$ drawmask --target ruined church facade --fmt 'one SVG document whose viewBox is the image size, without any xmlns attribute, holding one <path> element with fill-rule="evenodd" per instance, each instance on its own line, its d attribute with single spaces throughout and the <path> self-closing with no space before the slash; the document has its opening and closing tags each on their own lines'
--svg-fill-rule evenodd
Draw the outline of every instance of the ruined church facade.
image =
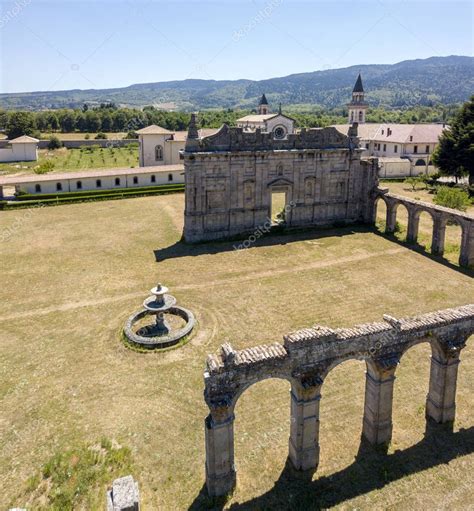
<svg viewBox="0 0 474 511">
<path fill-rule="evenodd" d="M 360 157 L 362 153 L 357 136 L 357 123 L 350 127 L 346 136 L 333 128 L 302 129 L 299 133 L 289 133 L 283 139 L 279 133 L 265 132 L 259 129 L 249 132 L 240 127 L 232 128 L 225 125 L 215 134 L 200 139 L 193 115 L 183 156 L 185 169 L 185 216 L 184 237 L 187 242 L 196 242 L 226 238 L 250 234 L 268 223 L 271 217 L 272 199 L 274 193 L 285 194 L 285 226 L 290 228 L 337 225 L 372 221 L 374 202 L 372 197 L 378 183 L 376 159 Z"/>
</svg>

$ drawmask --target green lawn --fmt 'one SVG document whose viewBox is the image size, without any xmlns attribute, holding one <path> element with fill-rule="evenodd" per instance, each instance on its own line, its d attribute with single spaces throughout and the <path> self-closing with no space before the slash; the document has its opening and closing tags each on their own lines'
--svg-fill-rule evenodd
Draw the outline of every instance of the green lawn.
<svg viewBox="0 0 474 511">
<path fill-rule="evenodd" d="M 53 172 L 63 172 L 102 168 L 138 167 L 138 148 L 134 146 L 117 148 L 106 148 L 92 147 L 81 149 L 69 149 L 63 148 L 52 151 L 48 150 L 39 150 L 39 158 L 37 162 L 24 162 L 4 163 L 0 164 L 0 174 L 30 174 L 34 173 L 34 169 L 40 165 L 44 161 L 48 160 L 54 162 L 54 168 Z"/>
</svg>

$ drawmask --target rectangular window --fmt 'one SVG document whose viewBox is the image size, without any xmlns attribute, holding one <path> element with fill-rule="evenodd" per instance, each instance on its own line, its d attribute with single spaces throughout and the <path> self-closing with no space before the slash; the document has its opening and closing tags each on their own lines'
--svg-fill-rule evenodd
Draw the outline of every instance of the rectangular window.
<svg viewBox="0 0 474 511">
<path fill-rule="evenodd" d="M 414 153 L 416 154 L 418 151 L 418 147 L 416 144 L 414 147 Z"/>
<path fill-rule="evenodd" d="M 425 151 L 428 155 L 430 151 L 430 149 L 429 145 L 426 145 L 426 150 Z"/>
<path fill-rule="evenodd" d="M 133 184 L 138 184 L 138 178 L 139 177 L 135 176 L 133 178 Z"/>
<path fill-rule="evenodd" d="M 397 153 L 398 151 L 398 146 L 396 145 L 394 145 L 394 153 Z"/>
<path fill-rule="evenodd" d="M 168 174 L 168 181 L 173 181 L 173 175 L 172 174 Z"/>
<path fill-rule="evenodd" d="M 82 189 L 82 182 L 80 181 L 78 181 L 76 185 L 77 189 Z"/>
<path fill-rule="evenodd" d="M 97 180 L 96 181 L 96 186 L 97 188 L 101 187 L 102 184 L 100 179 L 99 179 Z"/>
<path fill-rule="evenodd" d="M 151 182 L 154 183 L 156 182 L 156 177 L 157 176 L 153 175 L 151 177 Z"/>
<path fill-rule="evenodd" d="M 385 143 L 383 146 L 383 151 L 386 152 L 387 146 Z"/>
<path fill-rule="evenodd" d="M 369 150 L 369 143 L 367 143 L 365 145 L 367 150 L 368 148 Z"/>
<path fill-rule="evenodd" d="M 61 183 L 57 183 L 56 186 L 56 190 L 58 191 L 62 191 L 62 185 Z"/>
<path fill-rule="evenodd" d="M 120 178 L 115 178 L 115 185 L 118 186 L 120 185 Z"/>
</svg>

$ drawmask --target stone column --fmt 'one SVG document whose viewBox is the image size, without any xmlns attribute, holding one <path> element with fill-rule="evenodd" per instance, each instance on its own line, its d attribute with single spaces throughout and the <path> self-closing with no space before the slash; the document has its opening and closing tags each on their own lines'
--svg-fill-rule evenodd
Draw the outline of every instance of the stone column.
<svg viewBox="0 0 474 511">
<path fill-rule="evenodd" d="M 419 220 L 420 216 L 414 209 L 409 209 L 408 224 L 406 241 L 409 243 L 415 243 L 417 242 L 419 226 Z"/>
<path fill-rule="evenodd" d="M 474 222 L 470 221 L 472 222 L 463 228 L 462 239 L 459 261 L 459 265 L 466 267 L 473 265 L 474 267 Z"/>
<path fill-rule="evenodd" d="M 396 224 L 396 217 L 397 209 L 396 204 L 392 203 L 387 203 L 386 220 L 386 227 L 385 232 L 389 234 L 391 234 L 395 232 Z"/>
<path fill-rule="evenodd" d="M 443 221 L 443 218 L 438 216 L 434 219 L 433 226 L 432 242 L 431 249 L 431 254 L 438 255 L 442 256 L 444 252 L 445 236 L 446 225 L 446 221 Z"/>
<path fill-rule="evenodd" d="M 465 339 L 461 338 L 456 342 L 441 342 L 438 348 L 433 349 L 431 360 L 429 391 L 426 404 L 426 417 L 440 423 L 453 422 L 455 417 L 455 400 L 457 380 L 458 368 L 460 361 L 460 353 L 465 344 Z"/>
<path fill-rule="evenodd" d="M 228 494 L 235 487 L 236 481 L 236 474 L 234 464 L 234 415 L 231 411 L 227 409 L 218 413 L 212 412 L 205 420 L 206 465 L 206 483 L 209 495 L 214 496 L 219 496 Z"/>
<path fill-rule="evenodd" d="M 320 391 L 321 385 L 319 384 L 305 388 L 300 384 L 293 384 L 291 391 L 291 417 L 289 447 L 289 457 L 294 467 L 299 470 L 317 469 L 319 461 L 319 413 Z"/>
<path fill-rule="evenodd" d="M 373 445 L 390 443 L 392 434 L 392 417 L 393 389 L 395 378 L 395 371 L 399 361 L 398 356 L 385 359 L 381 359 L 367 363 L 365 398 L 363 425 L 363 436 Z"/>
</svg>

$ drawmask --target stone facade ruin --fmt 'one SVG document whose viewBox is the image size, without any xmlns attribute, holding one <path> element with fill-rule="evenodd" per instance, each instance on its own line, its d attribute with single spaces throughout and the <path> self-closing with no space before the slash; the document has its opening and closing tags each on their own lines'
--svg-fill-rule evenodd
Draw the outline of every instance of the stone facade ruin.
<svg viewBox="0 0 474 511">
<path fill-rule="evenodd" d="M 359 146 L 357 135 L 357 123 L 350 127 L 346 136 L 332 127 L 302 130 L 298 133 L 290 133 L 284 138 L 277 138 L 272 132 L 264 132 L 259 129 L 248 133 L 242 128 L 232 128 L 225 125 L 215 134 L 200 139 L 193 115 L 184 152 L 185 180 L 185 216 L 184 237 L 189 243 L 231 237 L 253 232 L 271 219 L 272 193 L 285 193 L 285 205 L 291 205 L 286 216 L 285 223 L 288 228 L 370 222 L 373 215 L 373 195 L 378 183 L 376 159 L 361 159 L 362 150 Z"/>
<path fill-rule="evenodd" d="M 397 320 L 385 314 L 384 321 L 347 328 L 332 329 L 324 326 L 314 326 L 284 336 L 284 342 L 259 346 L 236 351 L 228 343 L 223 345 L 218 355 L 209 355 L 204 375 L 205 387 L 205 399 L 210 411 L 205 421 L 206 455 L 206 483 L 209 494 L 215 496 L 224 495 L 233 489 L 236 483 L 236 473 L 234 465 L 234 408 L 239 397 L 251 385 L 269 378 L 287 379 L 291 386 L 291 420 L 289 444 L 289 457 L 294 467 L 301 470 L 316 469 L 319 461 L 319 406 L 323 382 L 330 371 L 340 363 L 353 359 L 365 361 L 367 366 L 363 426 L 363 437 L 372 444 L 389 444 L 392 432 L 392 405 L 395 374 L 402 355 L 414 345 L 427 341 L 432 349 L 430 379 L 426 405 L 426 417 L 439 423 L 452 422 L 455 416 L 455 394 L 460 353 L 469 337 L 474 333 L 474 304 Z"/>
</svg>

